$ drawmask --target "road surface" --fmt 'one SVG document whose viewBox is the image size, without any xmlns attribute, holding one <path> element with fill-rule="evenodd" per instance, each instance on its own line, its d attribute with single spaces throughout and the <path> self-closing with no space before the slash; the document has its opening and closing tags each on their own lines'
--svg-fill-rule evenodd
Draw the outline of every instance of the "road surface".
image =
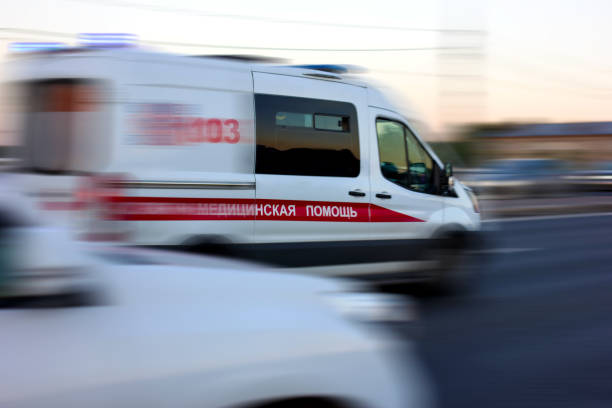
<svg viewBox="0 0 612 408">
<path fill-rule="evenodd" d="M 458 297 L 421 299 L 422 330 L 417 339 L 417 347 L 434 383 L 440 407 L 612 407 L 612 215 L 536 219 L 486 224 L 499 229 L 489 234 L 493 244 L 488 262 L 481 267 L 482 276 L 481 285 L 472 293 Z"/>
</svg>

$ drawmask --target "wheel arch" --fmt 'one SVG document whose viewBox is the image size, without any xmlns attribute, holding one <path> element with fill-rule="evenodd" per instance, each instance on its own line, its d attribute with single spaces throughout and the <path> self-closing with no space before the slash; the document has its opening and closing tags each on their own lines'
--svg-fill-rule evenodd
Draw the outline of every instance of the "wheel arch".
<svg viewBox="0 0 612 408">
<path fill-rule="evenodd" d="M 277 399 L 259 401 L 232 407 L 230 408 L 310 408 L 314 407 L 321 408 L 368 408 L 363 405 L 347 398 L 343 398 L 335 396 L 323 396 L 309 395 L 307 396 L 286 397 Z"/>
</svg>

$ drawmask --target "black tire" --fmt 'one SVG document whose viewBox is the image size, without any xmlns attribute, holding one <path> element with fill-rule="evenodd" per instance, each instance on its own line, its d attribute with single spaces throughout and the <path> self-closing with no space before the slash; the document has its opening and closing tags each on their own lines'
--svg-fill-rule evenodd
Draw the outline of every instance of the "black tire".
<svg viewBox="0 0 612 408">
<path fill-rule="evenodd" d="M 475 242 L 472 242 L 465 233 L 456 232 L 446 234 L 439 240 L 437 245 L 429 251 L 428 259 L 437 261 L 437 265 L 432 274 L 432 278 L 424 285 L 427 291 L 432 294 L 441 295 L 467 295 L 475 290 L 479 281 L 479 273 L 480 261 L 474 249 L 478 247 Z"/>
</svg>

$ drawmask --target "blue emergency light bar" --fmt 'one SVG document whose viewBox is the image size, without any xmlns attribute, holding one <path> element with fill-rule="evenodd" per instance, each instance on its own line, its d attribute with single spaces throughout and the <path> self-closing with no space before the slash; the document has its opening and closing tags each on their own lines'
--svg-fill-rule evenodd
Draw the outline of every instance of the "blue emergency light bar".
<svg viewBox="0 0 612 408">
<path fill-rule="evenodd" d="M 85 47 L 104 48 L 113 48 L 132 47 L 137 45 L 137 35 L 126 33 L 84 33 L 79 35 L 78 40 L 78 44 Z"/>
<path fill-rule="evenodd" d="M 364 68 L 359 66 L 353 65 L 326 64 L 319 64 L 317 65 L 294 65 L 294 67 L 301 68 L 317 70 L 331 73 L 335 74 L 364 73 L 368 71 Z"/>
<path fill-rule="evenodd" d="M 348 68 L 342 65 L 326 64 L 319 64 L 317 65 L 295 65 L 296 68 L 301 68 L 317 70 L 337 74 L 344 74 L 349 72 Z"/>
<path fill-rule="evenodd" d="M 59 42 L 15 42 L 9 44 L 9 51 L 11 52 L 20 53 L 37 52 L 58 50 L 68 48 L 67 44 Z"/>
</svg>

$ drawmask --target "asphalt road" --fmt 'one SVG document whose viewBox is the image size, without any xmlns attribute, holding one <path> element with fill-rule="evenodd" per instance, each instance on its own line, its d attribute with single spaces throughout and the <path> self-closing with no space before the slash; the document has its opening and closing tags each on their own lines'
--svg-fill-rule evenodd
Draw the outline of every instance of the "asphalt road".
<svg viewBox="0 0 612 408">
<path fill-rule="evenodd" d="M 524 220 L 486 224 L 491 231 L 488 238 L 491 245 L 489 260 L 480 266 L 481 277 L 479 286 L 471 293 L 454 297 L 421 299 L 422 329 L 417 339 L 417 348 L 434 384 L 440 407 L 612 407 L 612 215 L 602 216 Z"/>
</svg>

